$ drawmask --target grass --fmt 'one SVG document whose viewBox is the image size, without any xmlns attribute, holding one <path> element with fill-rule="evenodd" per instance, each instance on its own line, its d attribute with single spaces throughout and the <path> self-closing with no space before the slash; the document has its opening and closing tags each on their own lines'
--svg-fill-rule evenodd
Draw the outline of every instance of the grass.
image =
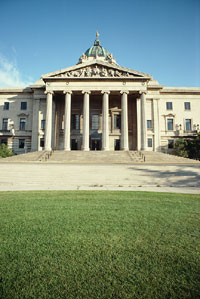
<svg viewBox="0 0 200 299">
<path fill-rule="evenodd" d="M 142 192 L 86 192 L 82 191 L 68 192 L 0 192 L 0 298 L 129 298 L 200 298 L 200 244 L 199 240 L 200 218 L 200 195 L 175 194 Z"/>
</svg>

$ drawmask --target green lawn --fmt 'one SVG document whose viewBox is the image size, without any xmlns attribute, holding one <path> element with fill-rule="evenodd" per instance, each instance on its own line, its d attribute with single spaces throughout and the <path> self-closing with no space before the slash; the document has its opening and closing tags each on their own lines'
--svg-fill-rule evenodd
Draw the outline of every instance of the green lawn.
<svg viewBox="0 0 200 299">
<path fill-rule="evenodd" d="M 0 298 L 117 298 L 200 298 L 200 195 L 175 194 L 143 192 L 86 192 L 82 191 L 68 192 L 0 192 Z"/>
</svg>

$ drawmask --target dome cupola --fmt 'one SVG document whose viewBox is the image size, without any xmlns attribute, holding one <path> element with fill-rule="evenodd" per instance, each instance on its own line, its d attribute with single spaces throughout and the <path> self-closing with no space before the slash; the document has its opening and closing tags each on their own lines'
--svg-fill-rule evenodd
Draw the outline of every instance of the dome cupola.
<svg viewBox="0 0 200 299">
<path fill-rule="evenodd" d="M 99 38 L 99 34 L 100 33 L 96 32 L 96 39 L 93 46 L 88 49 L 85 53 L 86 56 L 89 57 L 106 57 L 110 54 L 107 49 L 105 49 L 102 45 L 101 47 L 99 39 L 98 36 Z"/>
<path fill-rule="evenodd" d="M 94 45 L 89 48 L 79 59 L 79 63 L 84 63 L 82 62 L 90 61 L 94 59 L 103 60 L 112 63 L 116 63 L 115 59 L 109 51 L 102 46 L 100 44 L 99 38 L 99 34 L 100 33 L 96 32 L 96 38 L 94 42 Z"/>
</svg>

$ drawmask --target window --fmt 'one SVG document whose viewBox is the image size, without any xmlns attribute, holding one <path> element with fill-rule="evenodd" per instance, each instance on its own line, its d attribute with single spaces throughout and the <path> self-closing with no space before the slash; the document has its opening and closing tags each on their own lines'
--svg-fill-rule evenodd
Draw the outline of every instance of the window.
<svg viewBox="0 0 200 299">
<path fill-rule="evenodd" d="M 167 130 L 169 131 L 173 131 L 173 119 L 167 119 Z"/>
<path fill-rule="evenodd" d="M 4 139 L 1 139 L 0 145 L 5 144 L 7 146 L 8 143 L 7 138 L 2 138 Z"/>
<path fill-rule="evenodd" d="M 191 110 L 190 103 L 191 102 L 184 102 L 185 111 L 186 110 Z"/>
<path fill-rule="evenodd" d="M 152 120 L 147 120 L 147 129 L 152 129 Z"/>
<path fill-rule="evenodd" d="M 8 118 L 4 118 L 3 121 L 2 125 L 2 129 L 3 131 L 7 131 L 8 129 Z"/>
<path fill-rule="evenodd" d="M 185 130 L 187 131 L 191 131 L 191 119 L 186 119 L 185 122 Z"/>
<path fill-rule="evenodd" d="M 21 102 L 21 110 L 27 110 L 27 102 Z"/>
<path fill-rule="evenodd" d="M 114 129 L 121 129 L 121 115 L 119 114 L 114 114 Z"/>
<path fill-rule="evenodd" d="M 152 147 L 152 138 L 149 138 L 147 139 L 148 143 L 148 147 Z"/>
<path fill-rule="evenodd" d="M 79 130 L 80 128 L 80 116 L 77 114 L 72 114 L 71 125 L 73 130 Z"/>
<path fill-rule="evenodd" d="M 41 129 L 44 130 L 45 130 L 45 120 L 41 120 Z"/>
<path fill-rule="evenodd" d="M 9 102 L 4 102 L 4 108 L 2 109 L 6 110 L 9 110 Z"/>
<path fill-rule="evenodd" d="M 40 147 L 44 148 L 44 138 L 40 138 Z"/>
<path fill-rule="evenodd" d="M 172 110 L 173 108 L 172 102 L 166 102 L 166 109 L 168 110 Z"/>
<path fill-rule="evenodd" d="M 173 149 L 174 147 L 174 140 L 168 140 L 168 149 Z"/>
<path fill-rule="evenodd" d="M 92 117 L 92 124 L 91 129 L 96 130 L 100 129 L 99 128 L 99 115 L 97 114 L 93 114 Z"/>
<path fill-rule="evenodd" d="M 24 118 L 20 118 L 20 130 L 22 131 L 26 130 L 26 119 Z"/>
<path fill-rule="evenodd" d="M 23 149 L 25 146 L 25 139 L 19 139 L 19 148 Z"/>
</svg>

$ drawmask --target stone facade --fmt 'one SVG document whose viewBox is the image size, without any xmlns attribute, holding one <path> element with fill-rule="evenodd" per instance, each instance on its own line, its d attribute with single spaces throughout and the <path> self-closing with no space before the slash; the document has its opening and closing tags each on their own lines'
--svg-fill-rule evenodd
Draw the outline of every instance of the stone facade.
<svg viewBox="0 0 200 299">
<path fill-rule="evenodd" d="M 32 85 L 24 89 L 0 88 L 0 144 L 5 143 L 17 154 L 32 151 L 49 150 L 54 149 L 67 151 L 72 150 L 145 150 L 171 152 L 175 138 L 183 136 L 193 136 L 200 132 L 200 88 L 163 87 L 150 75 L 133 70 L 121 67 L 117 64 L 114 57 L 105 49 L 101 46 L 97 37 L 94 46 L 89 49 L 80 57 L 77 65 L 55 72 L 44 75 Z"/>
</svg>

